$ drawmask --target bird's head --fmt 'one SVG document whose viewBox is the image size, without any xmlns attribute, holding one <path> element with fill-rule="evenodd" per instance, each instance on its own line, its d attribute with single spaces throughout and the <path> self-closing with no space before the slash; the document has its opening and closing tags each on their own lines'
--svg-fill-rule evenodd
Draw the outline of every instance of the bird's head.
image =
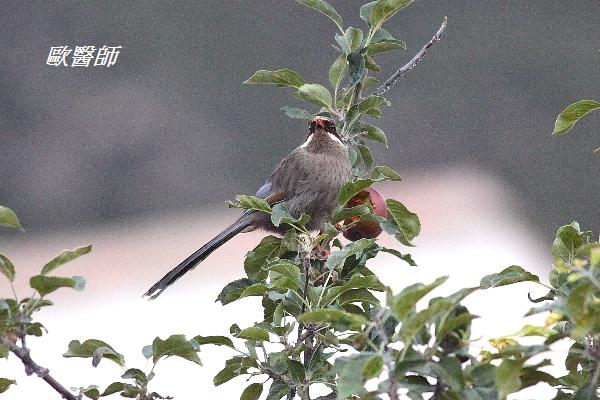
<svg viewBox="0 0 600 400">
<path fill-rule="evenodd" d="M 321 116 L 317 116 L 310 122 L 309 126 L 309 130 L 306 141 L 302 147 L 305 147 L 314 140 L 317 142 L 334 142 L 338 144 L 342 144 L 341 138 L 336 129 L 335 123 L 330 119 L 326 117 Z"/>
</svg>

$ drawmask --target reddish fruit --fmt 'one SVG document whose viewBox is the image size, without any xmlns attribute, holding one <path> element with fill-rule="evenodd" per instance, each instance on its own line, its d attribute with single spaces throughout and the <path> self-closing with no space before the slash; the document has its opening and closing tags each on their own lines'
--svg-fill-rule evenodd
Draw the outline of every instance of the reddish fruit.
<svg viewBox="0 0 600 400">
<path fill-rule="evenodd" d="M 351 225 L 343 232 L 343 236 L 349 240 L 354 241 L 364 238 L 372 239 L 377 237 L 381 234 L 382 230 L 379 224 L 373 221 L 363 220 L 358 215 L 345 220 L 344 225 Z M 383 218 L 387 218 L 387 206 L 384 198 L 380 192 L 372 188 L 366 188 L 357 194 L 348 201 L 347 207 L 352 207 L 360 205 L 365 205 L 372 209 L 373 213 Z"/>
</svg>

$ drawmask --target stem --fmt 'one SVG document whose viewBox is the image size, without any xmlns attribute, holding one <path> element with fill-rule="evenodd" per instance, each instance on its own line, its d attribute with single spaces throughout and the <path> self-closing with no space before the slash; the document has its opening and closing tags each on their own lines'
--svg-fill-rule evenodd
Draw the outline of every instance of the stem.
<svg viewBox="0 0 600 400">
<path fill-rule="evenodd" d="M 382 351 L 385 364 L 388 371 L 389 388 L 387 393 L 390 399 L 391 400 L 399 400 L 398 392 L 399 388 L 398 383 L 395 376 L 394 369 L 393 359 L 390 350 L 388 346 L 389 344 L 387 336 L 383 328 L 383 324 L 385 323 L 385 319 L 383 317 L 384 309 L 382 309 L 376 314 L 375 320 L 377 333 L 381 340 Z"/>
<path fill-rule="evenodd" d="M 440 41 L 446 27 L 447 23 L 447 17 L 445 17 L 443 22 L 441 26 L 429 42 L 406 64 L 400 68 L 387 80 L 373 92 L 373 95 L 381 95 L 389 90 L 397 81 L 400 77 L 414 68 L 425 55 L 430 48 L 436 43 Z"/>
<path fill-rule="evenodd" d="M 324 286 L 323 284 L 323 289 L 319 295 L 319 298 L 317 304 L 317 308 L 319 308 L 326 288 L 330 278 L 332 278 L 331 277 L 334 270 L 333 267 L 329 272 L 325 281 Z"/>
<path fill-rule="evenodd" d="M 12 281 L 9 281 L 10 286 L 15 300 L 16 301 L 18 302 L 18 297 L 14 286 Z"/>
<path fill-rule="evenodd" d="M 350 107 L 351 106 L 355 104 L 359 101 L 360 101 L 362 89 L 363 87 L 363 82 L 366 76 L 366 72 L 365 72 L 361 78 L 356 84 L 354 88 L 354 89 L 350 103 Z"/>
<path fill-rule="evenodd" d="M 304 250 L 302 253 L 302 261 L 305 278 L 302 296 L 303 303 L 301 312 L 304 313 L 308 302 L 308 297 L 309 275 L 311 264 L 311 252 L 313 247 L 312 242 L 308 246 L 304 246 Z M 302 322 L 298 326 L 298 330 L 297 334 L 298 338 L 296 344 L 298 345 L 302 342 L 306 343 L 306 348 L 304 351 L 304 364 L 305 368 L 309 365 L 312 358 L 312 351 L 314 332 L 309 329 L 303 333 L 306 327 Z M 310 400 L 309 389 L 309 385 L 303 383 L 288 393 L 288 399 L 291 400 L 295 396 L 296 392 L 302 400 Z"/>
<path fill-rule="evenodd" d="M 3 337 L 1 341 L 4 345 L 8 347 L 12 353 L 20 359 L 24 365 L 26 374 L 29 375 L 35 374 L 46 382 L 57 392 L 61 395 L 63 399 L 72 400 L 81 400 L 81 395 L 75 395 L 72 393 L 51 376 L 48 369 L 40 366 L 31 358 L 29 349 L 25 346 L 25 342 L 22 338 L 23 347 L 21 347 Z"/>
</svg>

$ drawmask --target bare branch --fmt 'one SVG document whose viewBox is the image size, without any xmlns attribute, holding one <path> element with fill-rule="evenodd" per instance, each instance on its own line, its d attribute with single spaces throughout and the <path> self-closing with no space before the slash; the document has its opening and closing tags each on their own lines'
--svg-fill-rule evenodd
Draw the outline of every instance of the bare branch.
<svg viewBox="0 0 600 400">
<path fill-rule="evenodd" d="M 25 368 L 26 375 L 32 375 L 34 373 L 45 381 L 66 400 L 81 400 L 81 395 L 75 395 L 63 386 L 55 379 L 50 374 L 48 369 L 40 366 L 31 358 L 29 349 L 25 345 L 24 338 L 22 341 L 24 347 L 20 347 L 15 343 L 3 337 L 2 339 L 2 343 L 9 348 L 11 352 L 17 356 L 22 362 Z"/>
<path fill-rule="evenodd" d="M 406 64 L 399 69 L 388 79 L 380 86 L 373 92 L 373 95 L 380 95 L 384 93 L 390 89 L 397 81 L 400 77 L 414 68 L 421 60 L 425 55 L 430 48 L 437 42 L 441 40 L 442 36 L 447 25 L 447 17 L 445 17 L 443 22 L 441 26 L 436 33 L 428 43 Z"/>
</svg>

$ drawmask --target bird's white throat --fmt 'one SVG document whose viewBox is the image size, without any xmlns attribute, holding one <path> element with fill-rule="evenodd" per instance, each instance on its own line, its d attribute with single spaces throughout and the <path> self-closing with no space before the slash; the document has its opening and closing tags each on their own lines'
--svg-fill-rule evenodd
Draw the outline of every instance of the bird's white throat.
<svg viewBox="0 0 600 400">
<path fill-rule="evenodd" d="M 298 147 L 302 148 L 306 148 L 313 138 L 314 134 L 310 134 L 312 135 L 309 135 L 305 142 L 300 146 Z M 331 140 L 332 140 L 338 143 L 343 146 L 343 144 L 339 138 L 332 134 L 328 132 L 327 133 L 327 134 Z"/>
</svg>

